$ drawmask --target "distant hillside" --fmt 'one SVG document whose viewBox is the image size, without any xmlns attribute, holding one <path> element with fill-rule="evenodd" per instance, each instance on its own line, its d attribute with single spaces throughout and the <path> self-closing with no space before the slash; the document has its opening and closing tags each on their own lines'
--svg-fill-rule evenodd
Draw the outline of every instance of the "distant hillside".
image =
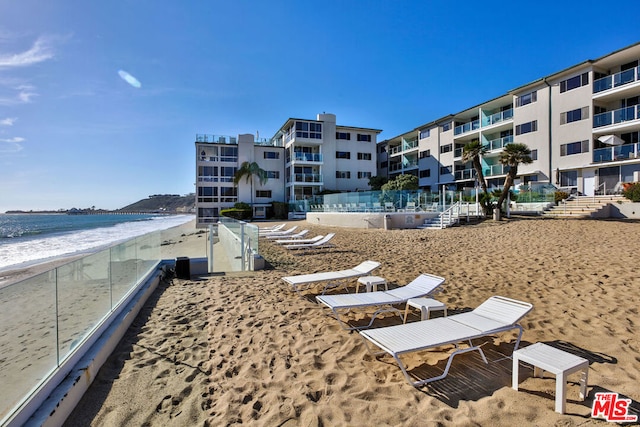
<svg viewBox="0 0 640 427">
<path fill-rule="evenodd" d="M 195 206 L 195 194 L 189 194 L 185 196 L 175 195 L 152 195 L 147 198 L 124 207 L 118 210 L 124 212 L 138 212 L 161 213 L 189 213 L 194 212 Z"/>
</svg>

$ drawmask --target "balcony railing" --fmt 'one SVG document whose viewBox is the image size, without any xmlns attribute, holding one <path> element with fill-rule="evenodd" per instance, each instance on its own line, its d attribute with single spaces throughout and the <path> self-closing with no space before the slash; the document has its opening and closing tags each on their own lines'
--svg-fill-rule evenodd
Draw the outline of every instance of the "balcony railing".
<svg viewBox="0 0 640 427">
<path fill-rule="evenodd" d="M 416 149 L 418 146 L 418 141 L 416 140 L 412 140 L 410 141 L 405 141 L 400 145 L 392 147 L 389 151 L 389 154 L 392 155 L 400 153 L 406 151 Z"/>
<path fill-rule="evenodd" d="M 628 144 L 597 149 L 593 150 L 593 162 L 596 163 L 607 162 L 619 160 L 626 160 L 640 157 L 640 142 L 635 144 Z"/>
<path fill-rule="evenodd" d="M 595 128 L 635 120 L 640 118 L 640 106 L 636 105 L 632 106 L 602 113 L 594 115 L 593 120 L 593 127 Z"/>
<path fill-rule="evenodd" d="M 458 135 L 464 133 L 469 132 L 473 130 L 479 129 L 480 125 L 480 124 L 479 120 L 474 120 L 474 121 L 463 124 L 455 127 L 454 130 L 454 135 Z"/>
<path fill-rule="evenodd" d="M 316 183 L 320 184 L 323 182 L 322 175 L 320 174 L 311 174 L 298 173 L 294 174 L 294 182 L 307 183 Z"/>
<path fill-rule="evenodd" d="M 456 180 L 463 180 L 474 179 L 475 177 L 475 170 L 473 169 L 466 169 L 462 170 L 459 170 L 454 172 L 455 181 Z"/>
<path fill-rule="evenodd" d="M 499 112 L 486 117 L 483 120 L 483 126 L 488 126 L 508 120 L 511 120 L 513 117 L 513 110 L 512 108 Z"/>
<path fill-rule="evenodd" d="M 507 174 L 510 168 L 509 166 L 500 164 L 496 164 L 498 165 L 492 165 L 488 168 L 483 171 L 485 177 L 495 176 L 499 175 L 503 175 Z"/>
<path fill-rule="evenodd" d="M 318 153 L 309 153 L 295 152 L 294 155 L 293 159 L 294 161 L 315 162 L 322 162 L 323 158 L 322 154 Z"/>
<path fill-rule="evenodd" d="M 418 165 L 417 161 L 411 161 L 403 164 L 401 163 L 390 164 L 389 167 L 389 171 L 392 172 L 402 170 L 412 169 L 413 168 L 418 167 Z"/>
<path fill-rule="evenodd" d="M 454 158 L 457 158 L 462 157 L 463 151 L 463 147 L 459 147 L 454 150 Z"/>
<path fill-rule="evenodd" d="M 513 142 L 513 137 L 514 136 L 511 135 L 504 137 L 488 141 L 488 142 L 484 144 L 484 148 L 485 146 L 488 151 L 500 150 L 503 149 L 506 145 Z"/>
<path fill-rule="evenodd" d="M 209 134 L 196 134 L 196 142 L 212 143 L 229 144 L 237 144 L 237 138 L 229 136 L 224 136 Z"/>
<path fill-rule="evenodd" d="M 598 93 L 610 89 L 628 84 L 638 80 L 640 80 L 640 71 L 639 67 L 636 67 L 617 73 L 613 75 L 607 76 L 594 81 L 593 86 L 593 93 Z"/>
</svg>

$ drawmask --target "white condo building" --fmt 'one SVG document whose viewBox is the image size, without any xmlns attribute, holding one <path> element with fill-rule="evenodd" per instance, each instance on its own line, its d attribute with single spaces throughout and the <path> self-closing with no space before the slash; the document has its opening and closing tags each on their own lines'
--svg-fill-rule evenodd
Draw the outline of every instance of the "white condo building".
<svg viewBox="0 0 640 427">
<path fill-rule="evenodd" d="M 640 47 L 639 43 L 594 60 L 589 60 L 522 86 L 481 104 L 427 123 L 393 138 L 380 142 L 378 149 L 378 174 L 391 178 L 402 173 L 418 175 L 421 189 L 437 192 L 442 187 L 461 189 L 475 186 L 475 172 L 470 163 L 462 163 L 462 148 L 470 141 L 481 141 L 488 151 L 482 159 L 483 172 L 490 186 L 501 186 L 507 171 L 497 160 L 505 144 L 512 142 L 525 143 L 532 151 L 533 164 L 519 166 L 519 183 L 546 182 L 571 191 L 589 195 L 616 192 L 623 182 L 639 181 L 640 165 L 640 74 L 639 69 Z"/>
<path fill-rule="evenodd" d="M 252 134 L 244 134 L 237 137 L 196 134 L 196 198 L 197 226 L 202 227 L 218 221 L 220 210 L 233 207 L 236 202 L 252 203 L 254 218 L 265 218 L 272 202 L 291 202 L 309 199 L 326 190 L 335 191 L 352 191 L 369 189 L 369 177 L 376 175 L 376 154 L 377 136 L 381 130 L 337 125 L 335 114 L 317 114 L 316 120 L 289 118 L 270 140 L 256 140 Z M 236 172 L 244 161 L 255 162 L 267 172 L 268 180 L 262 185 L 256 177 L 248 181 L 244 176 L 236 187 L 233 182 Z"/>
</svg>

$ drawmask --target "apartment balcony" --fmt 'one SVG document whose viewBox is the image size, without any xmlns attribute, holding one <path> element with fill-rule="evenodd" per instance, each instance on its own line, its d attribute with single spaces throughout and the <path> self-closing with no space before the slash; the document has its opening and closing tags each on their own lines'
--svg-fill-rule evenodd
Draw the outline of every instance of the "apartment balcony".
<svg viewBox="0 0 640 427">
<path fill-rule="evenodd" d="M 404 171 L 417 168 L 418 166 L 418 162 L 416 161 L 410 161 L 412 162 L 400 163 L 390 164 L 388 170 L 390 172 Z"/>
<path fill-rule="evenodd" d="M 232 163 L 238 163 L 238 157 L 236 156 L 199 156 L 198 159 L 199 162 L 206 162 L 204 163 L 210 162 L 217 163 L 221 162 Z"/>
<path fill-rule="evenodd" d="M 315 184 L 322 185 L 323 183 L 323 179 L 322 174 L 313 174 L 295 173 L 293 176 L 293 183 Z"/>
<path fill-rule="evenodd" d="M 597 163 L 619 161 L 640 158 L 640 143 L 636 143 L 634 144 L 627 144 L 596 149 L 593 152 L 593 163 Z"/>
<path fill-rule="evenodd" d="M 480 122 L 479 120 L 475 120 L 470 122 L 459 125 L 454 128 L 454 135 L 459 135 L 473 131 L 474 131 L 480 128 Z"/>
<path fill-rule="evenodd" d="M 390 156 L 399 155 L 406 152 L 413 151 L 417 151 L 419 145 L 417 139 L 415 140 L 411 140 L 409 141 L 403 140 L 402 144 L 390 148 L 389 153 Z"/>
<path fill-rule="evenodd" d="M 615 126 L 615 130 L 633 130 L 636 128 L 640 128 L 640 104 L 628 107 L 593 115 L 593 123 L 594 133 L 609 132 L 612 129 L 601 129 L 600 132 L 595 132 L 595 128 L 601 128 Z"/>
<path fill-rule="evenodd" d="M 595 80 L 593 84 L 593 99 L 604 99 L 616 97 L 626 97 L 629 95 L 634 95 L 640 92 L 640 67 L 636 67 L 608 76 Z M 627 92 L 632 92 L 628 94 Z"/>
<path fill-rule="evenodd" d="M 454 149 L 454 160 L 462 157 L 463 151 L 463 147 L 459 147 L 459 148 Z"/>
<path fill-rule="evenodd" d="M 495 164 L 497 165 L 491 165 L 487 168 L 483 170 L 483 173 L 485 177 L 492 177 L 496 176 L 505 175 L 507 174 L 510 168 L 509 166 L 500 164 Z"/>
<path fill-rule="evenodd" d="M 506 145 L 513 142 L 513 135 L 508 136 L 491 140 L 483 144 L 486 149 L 488 154 L 492 152 L 496 152 L 498 153 L 502 151 Z"/>
<path fill-rule="evenodd" d="M 454 172 L 454 176 L 455 180 L 468 180 L 475 179 L 476 175 L 474 169 L 464 169 L 462 170 L 458 170 Z"/>
<path fill-rule="evenodd" d="M 319 153 L 312 153 L 294 152 L 294 155 L 291 160 L 292 162 L 311 163 L 323 163 L 323 155 Z"/>
<path fill-rule="evenodd" d="M 483 117 L 482 126 L 485 127 L 495 125 L 499 123 L 505 122 L 513 119 L 513 110 L 512 108 L 502 111 Z"/>
</svg>

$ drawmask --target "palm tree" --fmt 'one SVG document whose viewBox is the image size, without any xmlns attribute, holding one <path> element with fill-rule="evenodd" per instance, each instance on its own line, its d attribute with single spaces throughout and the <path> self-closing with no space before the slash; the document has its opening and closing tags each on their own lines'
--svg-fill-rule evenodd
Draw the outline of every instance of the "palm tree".
<svg viewBox="0 0 640 427">
<path fill-rule="evenodd" d="M 244 161 L 236 172 L 234 176 L 234 185 L 237 186 L 240 181 L 243 177 L 246 177 L 246 182 L 250 182 L 251 186 L 251 205 L 253 209 L 253 200 L 254 196 L 253 189 L 253 178 L 254 176 L 258 177 L 260 184 L 264 185 L 268 180 L 267 172 L 260 167 L 258 163 L 254 162 L 250 162 Z"/>
<path fill-rule="evenodd" d="M 526 144 L 518 143 L 510 143 L 504 147 L 504 150 L 500 154 L 499 162 L 504 165 L 509 166 L 503 189 L 496 206 L 501 207 L 508 194 L 511 187 L 517 175 L 519 164 L 529 164 L 533 162 L 530 149 Z"/>
<path fill-rule="evenodd" d="M 480 203 L 486 215 L 491 215 L 491 210 L 492 206 L 488 203 L 487 203 L 490 199 L 485 178 L 484 177 L 480 157 L 485 154 L 487 150 L 486 146 L 482 145 L 479 140 L 475 140 L 466 144 L 463 148 L 462 155 L 462 162 L 466 163 L 471 161 L 474 169 L 476 173 L 476 177 L 481 186 L 484 196 L 485 197 L 480 198 Z"/>
</svg>

